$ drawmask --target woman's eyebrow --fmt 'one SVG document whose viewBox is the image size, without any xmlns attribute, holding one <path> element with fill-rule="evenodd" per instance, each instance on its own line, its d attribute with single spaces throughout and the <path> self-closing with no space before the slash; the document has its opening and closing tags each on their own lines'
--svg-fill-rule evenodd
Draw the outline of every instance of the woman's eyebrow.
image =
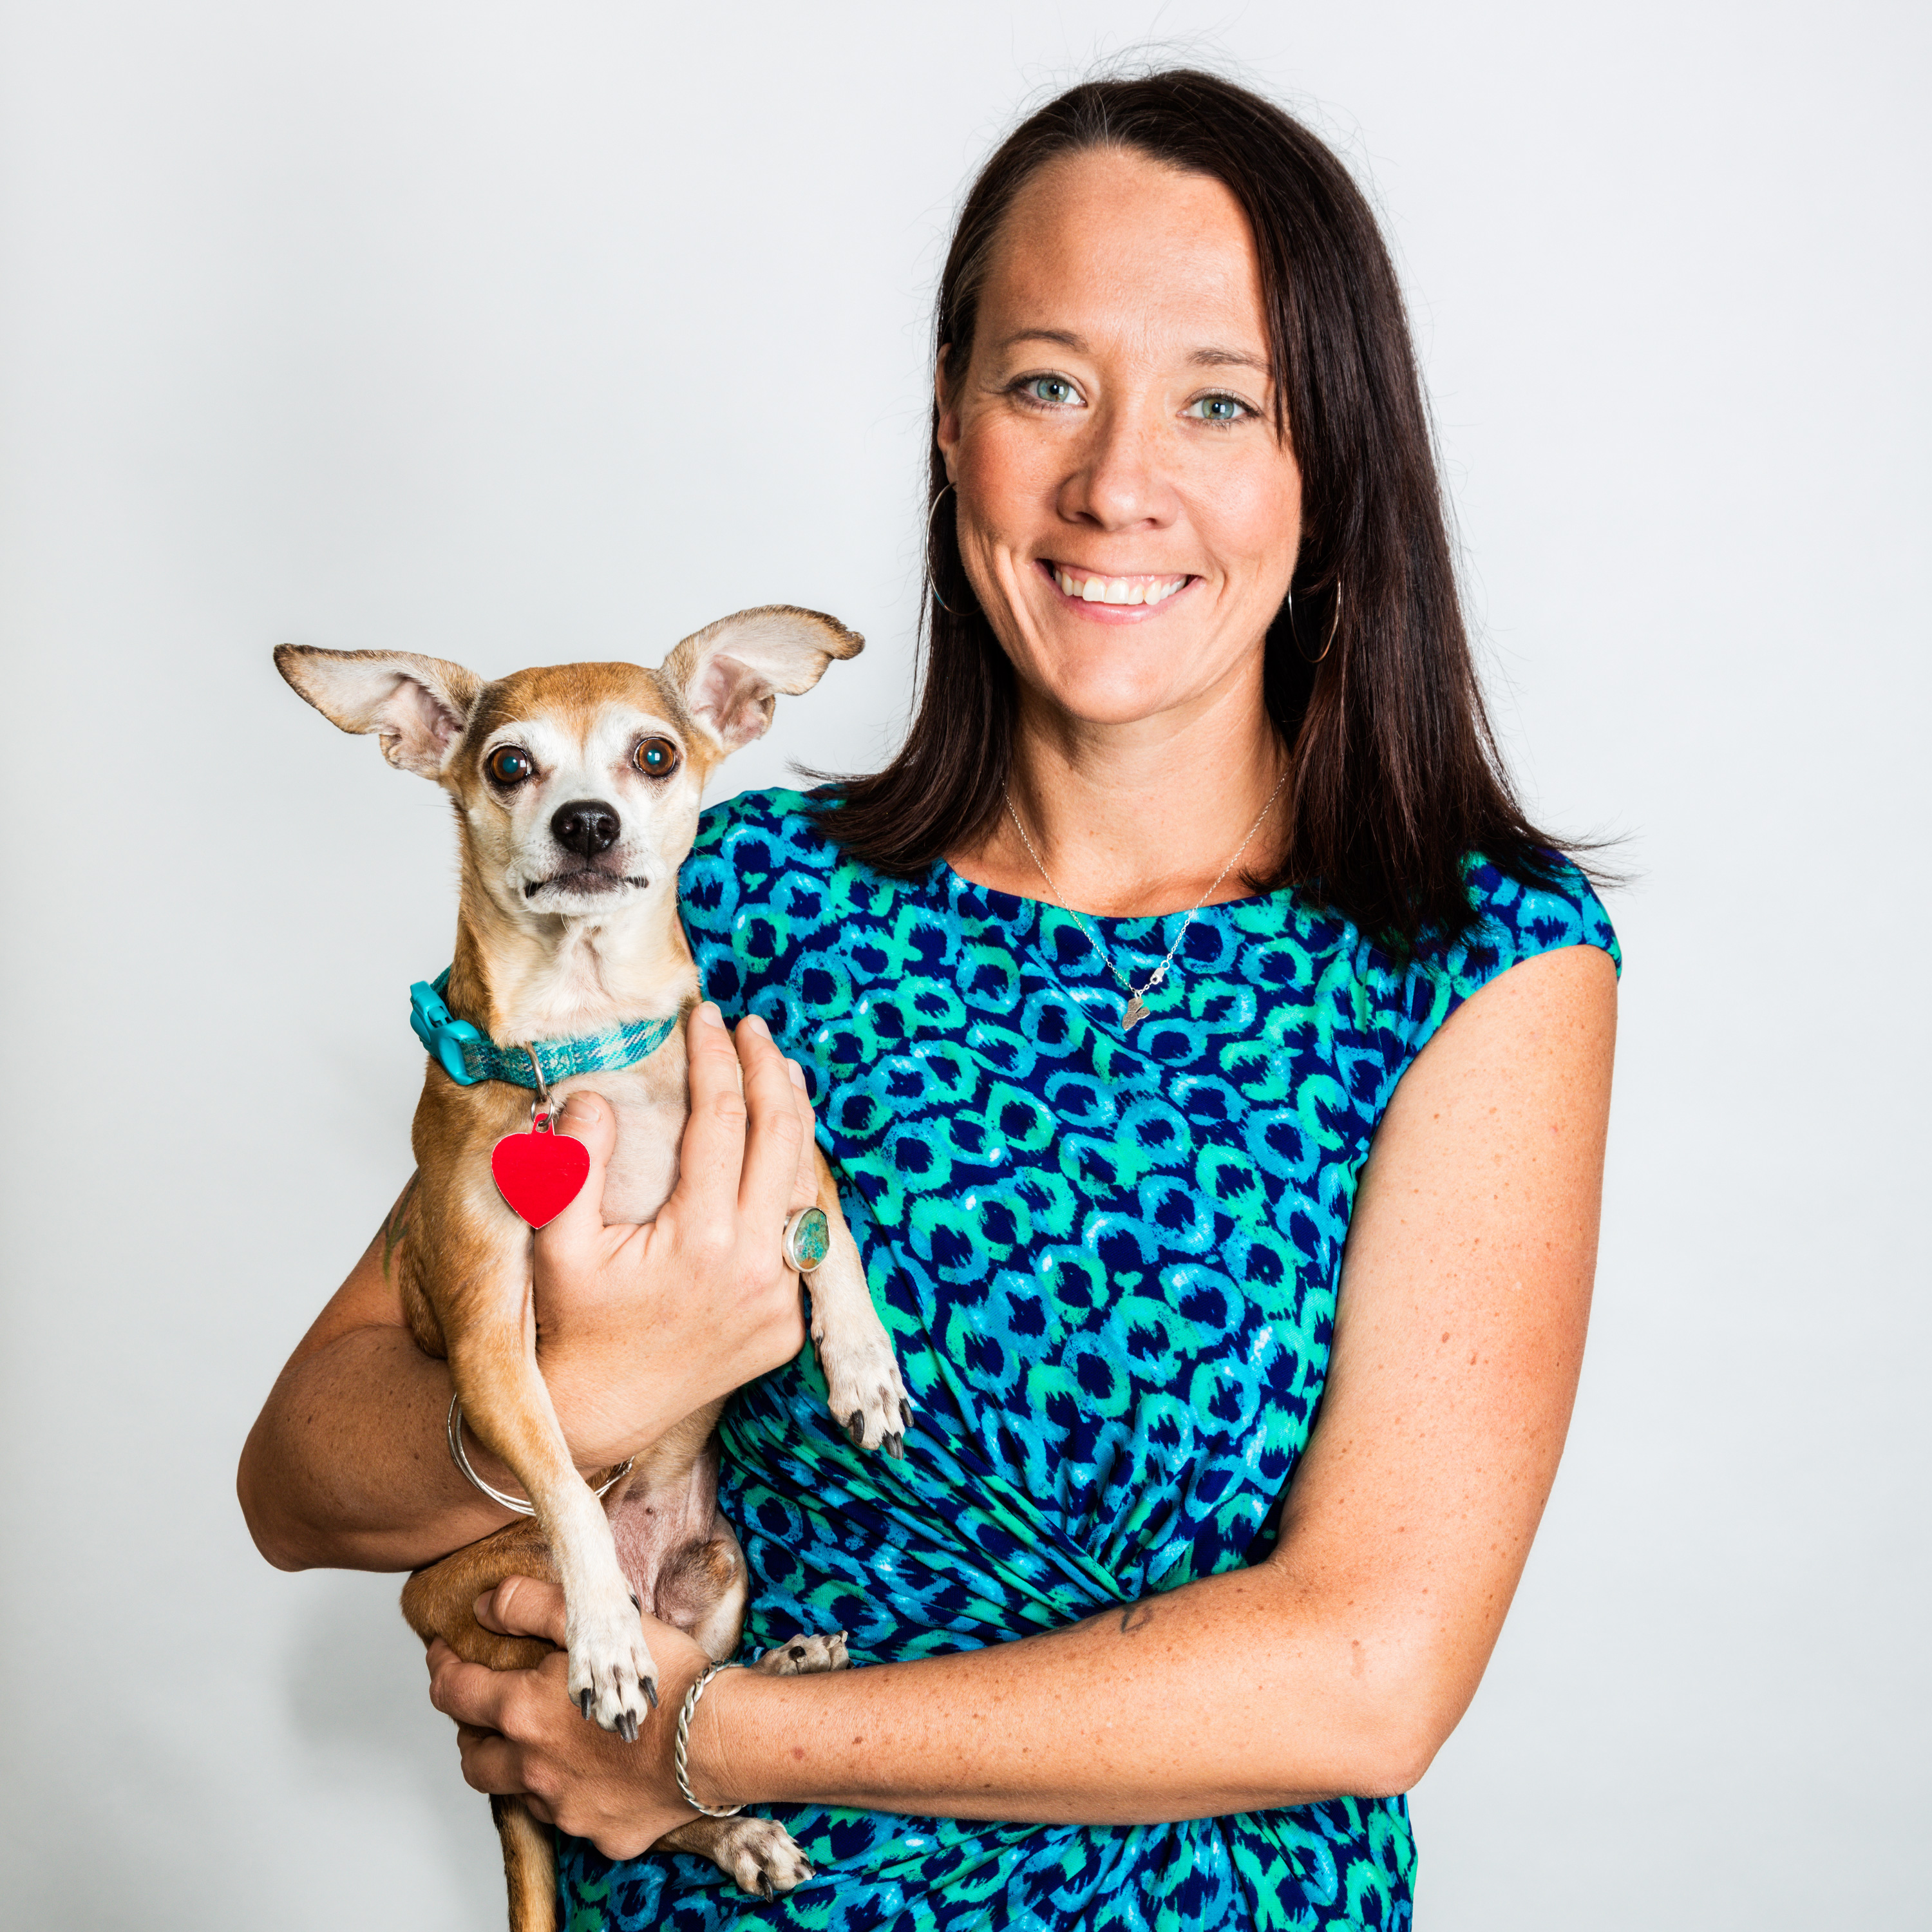
<svg viewBox="0 0 1932 1932">
<path fill-rule="evenodd" d="M 1273 374 L 1270 363 L 1250 351 L 1209 345 L 1195 350 L 1187 358 L 1192 365 L 1199 367 L 1241 367 L 1252 369 L 1267 377 Z M 1012 332 L 1000 341 L 999 350 L 1003 353 L 1025 343 L 1044 343 L 1065 347 L 1080 355 L 1090 352 L 1087 342 L 1074 332 L 1043 327 L 1028 327 Z"/>
<path fill-rule="evenodd" d="M 1190 359 L 1194 365 L 1206 367 L 1235 366 L 1247 368 L 1268 376 L 1273 374 L 1270 363 L 1246 351 L 1211 346 L 1196 350 Z"/>
<path fill-rule="evenodd" d="M 1004 339 L 998 346 L 1003 352 L 1023 343 L 1030 341 L 1046 342 L 1065 346 L 1080 353 L 1087 352 L 1087 345 L 1082 338 L 1070 331 L 1030 327 L 1018 330 Z"/>
</svg>

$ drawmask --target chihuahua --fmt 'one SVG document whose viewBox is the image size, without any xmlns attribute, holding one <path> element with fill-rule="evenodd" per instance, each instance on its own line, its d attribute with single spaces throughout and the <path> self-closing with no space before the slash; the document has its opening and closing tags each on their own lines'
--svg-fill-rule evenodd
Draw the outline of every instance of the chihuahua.
<svg viewBox="0 0 1932 1932">
<path fill-rule="evenodd" d="M 425 1352 L 447 1359 L 454 1387 L 450 1447 L 461 1462 L 465 1427 L 516 1476 L 532 1514 L 411 1576 L 404 1612 L 424 1642 L 440 1634 L 464 1659 L 500 1669 L 534 1667 L 548 1646 L 484 1630 L 472 1611 L 478 1595 L 512 1574 L 557 1581 L 567 1602 L 568 1689 L 587 1719 L 631 1739 L 657 1690 L 639 1607 L 687 1631 L 715 1660 L 736 1649 L 748 1588 L 742 1552 L 716 1504 L 718 1401 L 688 1418 L 616 1472 L 578 1473 L 536 1364 L 531 1227 L 561 1208 L 531 1208 L 492 1156 L 508 1136 L 542 1143 L 562 1096 L 590 1084 L 614 1108 L 619 1132 L 602 1197 L 607 1222 L 649 1222 L 673 1190 L 689 1100 L 683 1023 L 700 998 L 698 971 L 676 911 L 677 872 L 694 838 L 703 786 L 718 762 L 766 730 L 778 694 L 802 694 L 863 640 L 822 613 L 772 605 L 730 616 L 680 642 L 658 670 L 603 662 L 526 670 L 490 683 L 454 663 L 415 655 L 280 646 L 275 662 L 295 691 L 345 732 L 376 734 L 390 764 L 439 783 L 454 802 L 462 851 L 454 960 L 445 982 L 416 989 L 418 1029 L 433 1051 L 412 1135 L 418 1168 L 392 1250 L 410 1328 Z M 787 1252 L 809 1275 L 812 1331 L 835 1418 L 857 1446 L 897 1455 L 912 1412 L 823 1154 L 815 1152 L 824 1251 Z M 711 1858 L 748 1891 L 789 1890 L 812 1869 L 788 1833 L 772 1820 L 698 1817 L 659 1843 Z M 549 1932 L 556 1923 L 552 1838 L 516 1799 L 494 1798 L 515 1932 Z M 779 1675 L 843 1666 L 844 1633 L 793 1639 L 754 1666 Z M 560 1075 L 586 1035 L 630 1043 L 591 1073 Z"/>
</svg>

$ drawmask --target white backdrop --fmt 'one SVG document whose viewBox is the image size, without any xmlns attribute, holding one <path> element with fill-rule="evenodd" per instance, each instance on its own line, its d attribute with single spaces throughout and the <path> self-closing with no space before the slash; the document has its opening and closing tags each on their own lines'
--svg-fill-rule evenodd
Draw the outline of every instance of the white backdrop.
<svg viewBox="0 0 1932 1932">
<path fill-rule="evenodd" d="M 5 1476 L 7 1924 L 184 1932 L 498 1924 L 494 1845 L 382 1577 L 274 1574 L 252 1552 L 232 1494 L 237 1450 L 274 1372 L 398 1187 L 421 1061 L 403 1027 L 405 986 L 447 962 L 454 898 L 446 807 L 300 706 L 270 668 L 277 640 L 425 650 L 490 671 L 578 656 L 643 658 L 727 610 L 780 598 L 833 610 L 873 640 L 728 772 L 731 787 L 876 760 L 903 718 L 915 597 L 930 288 L 949 214 L 972 166 L 1022 104 L 1148 35 L 1270 88 L 1334 138 L 1378 200 L 1410 288 L 1498 716 L 1536 813 L 1561 829 L 1622 832 L 1638 883 L 1611 901 L 1629 953 L 1598 1308 L 1570 1454 L 1512 1618 L 1477 1704 L 1416 1794 L 1423 1932 L 1898 1925 L 1922 1915 L 1928 1566 L 1924 978 L 1928 15 L 1906 4 L 1232 4 L 691 5 L 490 0 L 20 0 L 0 11 L 0 586 L 7 656 Z"/>
</svg>

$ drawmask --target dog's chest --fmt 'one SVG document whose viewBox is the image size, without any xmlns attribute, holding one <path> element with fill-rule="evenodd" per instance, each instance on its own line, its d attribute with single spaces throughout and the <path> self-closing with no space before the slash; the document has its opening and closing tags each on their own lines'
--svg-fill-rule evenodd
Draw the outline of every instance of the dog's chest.
<svg viewBox="0 0 1932 1932">
<path fill-rule="evenodd" d="M 602 1214 L 606 1224 L 645 1222 L 653 1220 L 675 1184 L 679 1170 L 679 1148 L 690 1108 L 684 1040 L 680 1029 L 646 1061 L 622 1072 L 604 1072 L 560 1083 L 555 1090 L 560 1097 L 580 1087 L 597 1092 L 613 1106 L 617 1118 L 616 1147 L 606 1177 Z"/>
</svg>

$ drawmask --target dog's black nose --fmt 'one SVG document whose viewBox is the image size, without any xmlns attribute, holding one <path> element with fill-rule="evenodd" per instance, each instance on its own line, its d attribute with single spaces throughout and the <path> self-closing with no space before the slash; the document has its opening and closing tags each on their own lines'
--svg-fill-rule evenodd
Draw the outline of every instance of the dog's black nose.
<svg viewBox="0 0 1932 1932">
<path fill-rule="evenodd" d="M 560 846 L 588 860 L 605 850 L 618 839 L 622 824 L 616 808 L 604 802 L 593 800 L 574 801 L 560 806 L 550 821 L 553 836 Z"/>
</svg>

